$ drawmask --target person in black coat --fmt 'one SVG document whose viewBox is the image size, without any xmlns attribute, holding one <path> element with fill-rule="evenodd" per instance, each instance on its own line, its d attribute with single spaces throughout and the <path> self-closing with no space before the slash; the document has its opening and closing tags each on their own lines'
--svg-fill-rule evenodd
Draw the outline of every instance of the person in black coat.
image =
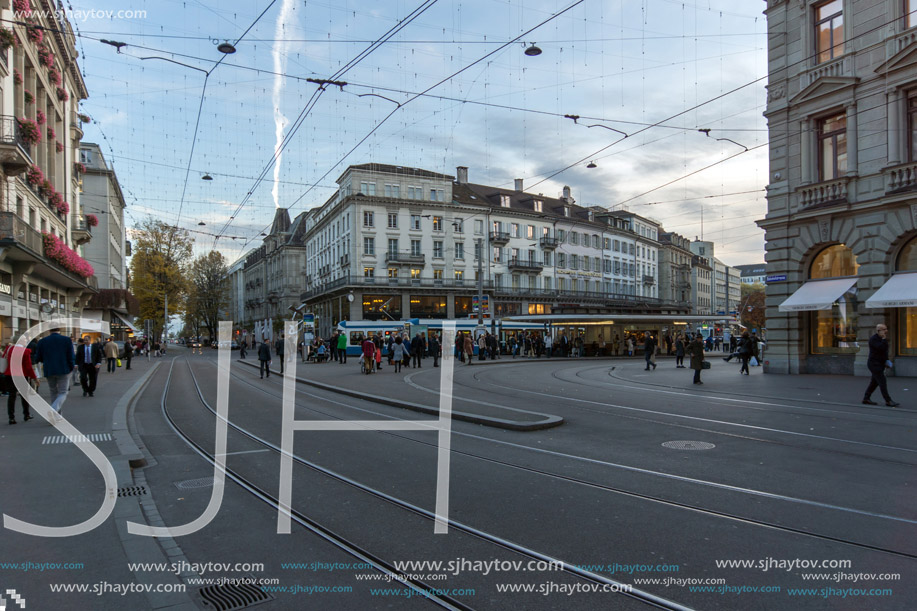
<svg viewBox="0 0 917 611">
<path fill-rule="evenodd" d="M 131 370 L 131 362 L 133 354 L 133 347 L 130 341 L 125 341 L 124 346 L 123 358 L 126 362 L 126 370 Z"/>
<path fill-rule="evenodd" d="M 84 336 L 82 345 L 77 348 L 76 355 L 76 365 L 80 372 L 80 382 L 83 389 L 83 397 L 87 396 L 92 397 L 96 388 L 98 372 L 100 368 L 102 359 L 102 351 L 98 343 L 91 344 L 91 338 L 88 336 Z"/>
<path fill-rule="evenodd" d="M 263 379 L 266 371 L 268 378 L 270 375 L 269 365 L 271 360 L 271 353 L 269 345 L 265 342 L 262 342 L 258 348 L 259 367 L 262 380 Z"/>
<path fill-rule="evenodd" d="M 275 343 L 275 352 L 279 359 L 280 362 L 281 376 L 284 372 L 284 351 L 285 347 L 284 345 L 285 341 L 283 333 Z"/>
<path fill-rule="evenodd" d="M 435 333 L 431 333 L 428 341 L 428 345 L 429 355 L 433 357 L 433 367 L 438 367 L 439 358 L 440 354 L 440 344 L 438 339 Z"/>
<path fill-rule="evenodd" d="M 657 345 L 655 338 L 651 335 L 647 334 L 644 341 L 646 366 L 645 370 L 649 371 L 651 365 L 654 371 L 657 365 L 654 358 Z"/>
<path fill-rule="evenodd" d="M 892 367 L 893 363 L 889 359 L 889 347 L 887 339 L 888 329 L 885 324 L 879 323 L 876 328 L 876 333 L 869 339 L 869 354 L 867 362 L 867 366 L 872 376 L 861 403 L 868 405 L 877 405 L 870 398 L 874 391 L 879 388 L 887 406 L 896 407 L 901 404 L 892 400 L 887 388 L 887 381 L 884 371 L 885 367 Z"/>
</svg>

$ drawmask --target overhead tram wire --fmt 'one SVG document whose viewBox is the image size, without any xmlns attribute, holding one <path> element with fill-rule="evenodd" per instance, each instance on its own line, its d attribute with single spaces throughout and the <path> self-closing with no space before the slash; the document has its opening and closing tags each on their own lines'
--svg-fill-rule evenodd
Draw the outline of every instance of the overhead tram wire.
<svg viewBox="0 0 917 611">
<path fill-rule="evenodd" d="M 511 41 L 507 42 L 457 71 L 432 85 L 422 92 L 415 95 L 403 103 L 399 104 L 377 124 L 339 160 L 333 164 L 317 182 L 321 182 L 338 166 L 369 138 L 398 111 L 411 102 L 417 99 L 433 89 L 452 79 L 463 72 L 478 64 L 507 47 L 517 42 L 544 25 L 556 19 L 586 1 L 578 0 L 567 7 L 522 33 Z M 290 209 L 294 206 L 311 192 L 311 187 L 290 204 Z M 255 239 L 253 237 L 245 246 Z"/>
<path fill-rule="evenodd" d="M 239 204 L 231 217 L 237 216 L 269 172 L 278 161 L 279 157 L 289 144 L 325 90 L 325 86 L 319 86 L 313 94 L 295 121 L 293 125 L 284 136 L 253 186 Z M 416 8 L 403 19 L 332 75 L 327 81 L 330 82 L 338 79 L 406 27 L 435 4 L 439 0 L 424 0 L 424 2 Z M 214 249 L 218 238 L 231 226 L 229 220 L 214 239 Z"/>
</svg>

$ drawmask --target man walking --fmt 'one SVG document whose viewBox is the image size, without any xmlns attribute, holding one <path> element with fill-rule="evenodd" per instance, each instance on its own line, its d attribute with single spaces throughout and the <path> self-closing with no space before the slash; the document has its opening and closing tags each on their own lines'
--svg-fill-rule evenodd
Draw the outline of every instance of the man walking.
<svg viewBox="0 0 917 611">
<path fill-rule="evenodd" d="M 270 348 L 267 342 L 262 342 L 258 348 L 259 369 L 261 375 L 261 379 L 264 379 L 266 370 L 268 379 L 270 376 L 270 369 L 269 369 L 271 358 L 271 353 Z"/>
<path fill-rule="evenodd" d="M 116 363 L 119 353 L 117 344 L 108 337 L 103 349 L 104 355 L 107 361 L 107 372 L 112 373 L 116 370 Z"/>
<path fill-rule="evenodd" d="M 650 370 L 651 365 L 655 371 L 657 365 L 655 362 L 656 342 L 655 338 L 651 334 L 647 334 L 644 341 L 645 351 L 646 371 Z"/>
<path fill-rule="evenodd" d="M 62 407 L 67 395 L 70 384 L 70 375 L 74 368 L 74 350 L 73 341 L 68 337 L 61 335 L 59 328 L 52 328 L 48 336 L 39 341 L 36 348 L 36 362 L 42 363 L 44 375 L 48 383 L 49 392 L 52 400 L 51 407 L 57 420 L 61 418 Z"/>
<path fill-rule="evenodd" d="M 82 344 L 77 351 L 76 358 L 76 363 L 80 373 L 80 382 L 83 389 L 83 396 L 93 397 L 97 382 L 97 377 L 101 366 L 102 356 L 102 351 L 98 343 L 91 343 L 91 338 L 84 335 Z"/>
<path fill-rule="evenodd" d="M 901 404 L 892 400 L 888 391 L 886 377 L 884 371 L 885 367 L 891 368 L 894 364 L 889 359 L 889 347 L 887 339 L 888 329 L 885 324 L 879 323 L 876 328 L 876 333 L 869 339 L 869 354 L 867 362 L 867 366 L 872 376 L 864 396 L 862 403 L 868 405 L 877 405 L 870 397 L 878 386 L 887 406 L 896 407 Z"/>
<path fill-rule="evenodd" d="M 284 371 L 284 355 L 285 343 L 284 336 L 285 335 L 281 334 L 278 340 L 275 341 L 275 352 L 279 359 L 280 363 L 281 375 L 283 375 Z"/>
</svg>

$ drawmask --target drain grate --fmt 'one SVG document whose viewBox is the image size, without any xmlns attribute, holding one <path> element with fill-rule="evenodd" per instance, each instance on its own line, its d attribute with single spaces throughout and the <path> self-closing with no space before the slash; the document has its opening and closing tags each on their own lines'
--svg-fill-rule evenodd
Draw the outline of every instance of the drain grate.
<svg viewBox="0 0 917 611">
<path fill-rule="evenodd" d="M 214 477 L 203 477 L 205 478 L 200 478 L 182 481 L 173 483 L 178 488 L 183 490 L 205 488 L 212 487 L 214 482 Z"/>
<path fill-rule="evenodd" d="M 711 443 L 699 441 L 669 441 L 661 444 L 662 446 L 670 449 L 683 450 L 707 450 L 715 448 L 715 445 Z"/>
<path fill-rule="evenodd" d="M 127 487 L 123 487 L 118 489 L 118 497 L 125 497 L 147 495 L 147 490 L 145 486 L 129 486 Z"/>
<path fill-rule="evenodd" d="M 218 611 L 233 611 L 242 609 L 272 600 L 273 596 L 264 592 L 257 586 L 249 584 L 235 584 L 231 583 L 207 586 L 198 591 L 206 608 Z"/>
</svg>

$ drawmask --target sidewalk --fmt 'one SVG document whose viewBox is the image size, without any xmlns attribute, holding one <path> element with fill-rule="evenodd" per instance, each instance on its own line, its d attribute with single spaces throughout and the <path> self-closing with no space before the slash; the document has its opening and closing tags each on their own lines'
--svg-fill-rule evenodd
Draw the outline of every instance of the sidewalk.
<svg viewBox="0 0 917 611">
<path fill-rule="evenodd" d="M 112 513 L 105 522 L 90 532 L 74 536 L 46 538 L 28 535 L 6 529 L 0 537 L 0 562 L 12 563 L 0 569 L 0 580 L 5 588 L 15 589 L 27 602 L 30 609 L 66 608 L 76 594 L 52 593 L 49 584 L 130 584 L 147 579 L 129 570 L 127 562 L 156 562 L 165 558 L 155 539 L 127 535 L 126 520 L 145 522 L 140 506 L 143 496 L 134 496 L 131 467 L 142 464 L 143 456 L 130 435 L 127 425 L 129 406 L 164 359 L 133 358 L 129 372 L 124 366 L 108 374 L 103 360 L 94 397 L 84 397 L 79 383 L 71 387 L 62 410 L 63 416 L 95 445 L 108 459 L 116 473 L 119 498 Z M 88 458 L 40 415 L 48 407 L 32 406 L 33 419 L 27 422 L 22 420 L 21 399 L 17 398 L 15 425 L 8 425 L 5 416 L 0 427 L 0 481 L 5 482 L 0 507 L 3 514 L 37 525 L 57 527 L 77 525 L 92 517 L 100 508 L 105 492 L 103 476 Z M 123 596 L 106 596 L 97 598 L 99 609 L 174 607 L 188 601 L 175 598 L 155 600 L 156 594 L 127 593 Z M 35 568 L 42 563 L 57 564 L 73 563 L 74 567 Z M 50 402 L 44 379 L 38 392 L 45 401 Z M 0 401 L 5 406 L 5 395 Z"/>
</svg>

